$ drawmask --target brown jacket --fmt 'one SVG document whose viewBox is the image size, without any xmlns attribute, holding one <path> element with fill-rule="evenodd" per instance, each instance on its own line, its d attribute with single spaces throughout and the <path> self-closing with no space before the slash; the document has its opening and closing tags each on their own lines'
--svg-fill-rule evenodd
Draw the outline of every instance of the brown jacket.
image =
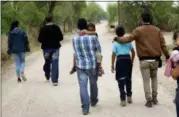
<svg viewBox="0 0 179 117">
<path fill-rule="evenodd" d="M 166 46 L 165 40 L 160 31 L 158 28 L 152 25 L 142 25 L 133 30 L 132 34 L 131 34 L 128 36 L 123 37 L 119 39 L 120 44 L 121 43 L 125 43 L 130 42 L 134 40 L 135 40 L 136 44 L 137 54 L 139 58 L 146 57 L 160 57 L 162 54 L 162 50 L 166 58 L 169 58 L 169 53 Z"/>
</svg>

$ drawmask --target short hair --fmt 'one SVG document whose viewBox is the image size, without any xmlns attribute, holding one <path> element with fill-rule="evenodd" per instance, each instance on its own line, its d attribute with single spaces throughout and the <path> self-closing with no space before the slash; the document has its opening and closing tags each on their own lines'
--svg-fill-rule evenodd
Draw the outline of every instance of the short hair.
<svg viewBox="0 0 179 117">
<path fill-rule="evenodd" d="M 91 23 L 89 23 L 88 26 L 88 28 L 91 27 L 95 29 L 96 29 L 95 24 Z"/>
<path fill-rule="evenodd" d="M 123 26 L 124 25 L 118 25 L 116 28 L 116 35 L 119 36 L 124 36 L 125 32 L 125 30 Z"/>
<path fill-rule="evenodd" d="M 141 17 L 144 23 L 152 23 L 152 17 L 150 12 L 148 11 L 143 11 L 141 15 Z"/>
<path fill-rule="evenodd" d="M 176 41 L 176 40 L 179 35 L 179 30 L 178 30 L 174 32 L 173 35 L 173 40 Z"/>
<path fill-rule="evenodd" d="M 18 20 L 14 20 L 14 22 L 13 20 L 10 27 L 10 31 L 11 31 L 15 28 L 19 26 L 19 21 Z"/>
<path fill-rule="evenodd" d="M 78 18 L 77 26 L 79 30 L 87 29 L 87 23 L 86 19 L 82 18 L 80 18 L 79 20 Z"/>
<path fill-rule="evenodd" d="M 52 22 L 53 21 L 53 17 L 52 16 L 48 16 L 45 18 L 46 22 Z"/>
</svg>

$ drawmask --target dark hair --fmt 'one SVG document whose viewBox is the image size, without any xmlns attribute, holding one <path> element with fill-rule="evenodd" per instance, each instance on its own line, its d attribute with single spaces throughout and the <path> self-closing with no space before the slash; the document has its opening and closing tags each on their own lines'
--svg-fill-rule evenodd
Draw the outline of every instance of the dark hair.
<svg viewBox="0 0 179 117">
<path fill-rule="evenodd" d="M 88 28 L 91 27 L 95 29 L 96 29 L 95 26 L 95 24 L 91 23 L 89 23 L 88 26 Z"/>
<path fill-rule="evenodd" d="M 178 30 L 174 32 L 173 36 L 173 40 L 176 41 L 176 40 L 179 35 L 179 30 Z"/>
<path fill-rule="evenodd" d="M 125 30 L 123 26 L 124 25 L 118 25 L 116 28 L 116 35 L 119 36 L 123 36 L 125 34 Z"/>
<path fill-rule="evenodd" d="M 78 19 L 78 21 L 77 26 L 79 30 L 87 29 L 87 21 L 83 18 L 82 18 Z"/>
<path fill-rule="evenodd" d="M 11 32 L 14 28 L 18 27 L 19 23 L 19 21 L 18 20 L 14 20 L 11 24 L 10 30 Z"/>
<path fill-rule="evenodd" d="M 47 23 L 50 22 L 54 21 L 53 20 L 53 17 L 51 16 L 47 16 L 45 19 Z"/>
<path fill-rule="evenodd" d="M 141 15 L 141 17 L 144 23 L 150 23 L 151 25 L 152 21 L 152 17 L 150 12 L 148 11 L 143 11 Z"/>
</svg>

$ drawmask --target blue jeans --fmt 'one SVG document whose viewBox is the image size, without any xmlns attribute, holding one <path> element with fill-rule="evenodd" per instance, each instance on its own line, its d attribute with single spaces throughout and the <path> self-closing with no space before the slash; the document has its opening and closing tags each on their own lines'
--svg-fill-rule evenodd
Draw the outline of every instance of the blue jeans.
<svg viewBox="0 0 179 117">
<path fill-rule="evenodd" d="M 93 69 L 85 70 L 77 68 L 78 82 L 79 82 L 80 90 L 80 96 L 83 110 L 84 109 L 89 109 L 90 103 L 90 101 L 93 102 L 97 101 L 98 99 L 97 100 L 98 94 L 97 78 L 97 73 L 96 69 Z M 89 98 L 88 89 L 88 79 L 89 77 L 90 85 L 90 95 L 91 95 Z M 90 98 L 91 96 L 91 100 Z"/>
<path fill-rule="evenodd" d="M 179 117 L 179 79 L 177 82 L 177 87 L 176 96 L 176 100 L 175 98 L 176 105 L 177 117 Z"/>
<path fill-rule="evenodd" d="M 51 79 L 53 83 L 58 83 L 59 71 L 59 49 L 55 50 L 57 51 L 45 51 L 45 50 L 43 51 L 45 62 L 44 67 L 43 65 L 43 69 L 45 73 L 45 75 L 46 77 L 50 77 L 51 74 Z"/>
<path fill-rule="evenodd" d="M 16 68 L 16 74 L 19 79 L 20 75 L 20 74 L 24 72 L 25 62 L 25 53 L 15 53 L 13 54 Z"/>
</svg>

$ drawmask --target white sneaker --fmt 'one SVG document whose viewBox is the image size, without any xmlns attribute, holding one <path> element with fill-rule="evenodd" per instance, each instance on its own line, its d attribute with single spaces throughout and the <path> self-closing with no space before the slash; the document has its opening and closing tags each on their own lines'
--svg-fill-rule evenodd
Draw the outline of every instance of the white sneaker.
<svg viewBox="0 0 179 117">
<path fill-rule="evenodd" d="M 53 86 L 57 86 L 59 84 L 57 83 L 53 83 Z"/>
<path fill-rule="evenodd" d="M 27 81 L 27 79 L 24 74 L 23 72 L 21 75 L 21 76 L 24 81 Z"/>
</svg>

